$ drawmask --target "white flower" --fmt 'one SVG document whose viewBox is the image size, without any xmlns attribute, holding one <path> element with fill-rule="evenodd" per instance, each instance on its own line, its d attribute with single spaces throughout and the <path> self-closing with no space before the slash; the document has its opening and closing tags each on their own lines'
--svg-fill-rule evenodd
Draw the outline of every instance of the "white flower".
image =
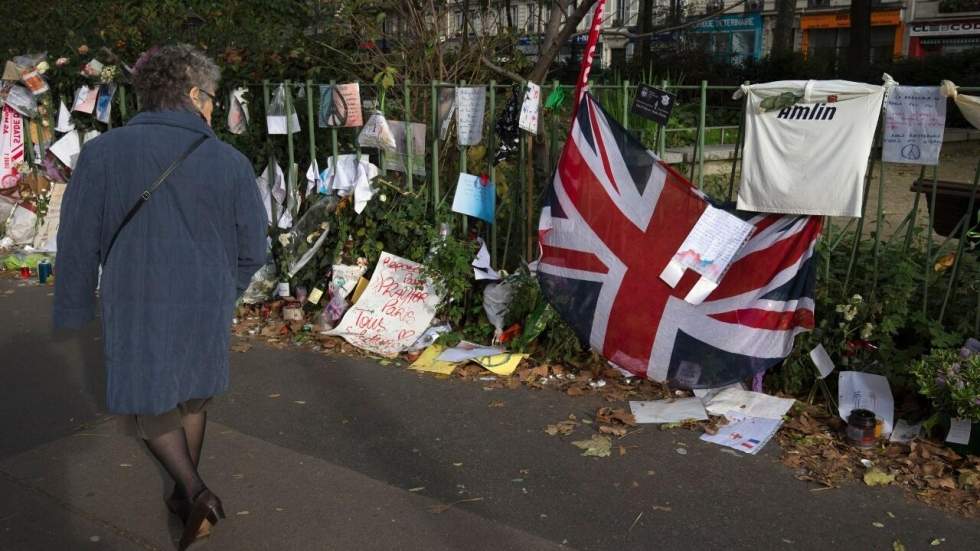
<svg viewBox="0 0 980 551">
<path fill-rule="evenodd" d="M 849 305 L 844 309 L 844 319 L 847 321 L 852 321 L 856 316 L 858 312 L 857 306 Z"/>
<path fill-rule="evenodd" d="M 278 240 L 283 247 L 287 247 L 289 244 L 291 240 L 291 234 L 287 233 L 284 233 L 279 235 Z"/>
<path fill-rule="evenodd" d="M 863 300 L 862 296 L 858 294 L 854 294 L 851 298 L 850 300 L 851 304 L 860 304 Z"/>
<path fill-rule="evenodd" d="M 378 199 L 382 202 L 386 202 L 387 201 L 387 197 L 385 194 L 381 194 Z"/>
<path fill-rule="evenodd" d="M 50 67 L 49 63 L 46 61 L 42 61 L 36 66 L 36 70 L 41 74 L 45 73 Z"/>
<path fill-rule="evenodd" d="M 861 330 L 860 334 L 861 338 L 865 340 L 869 339 L 872 335 L 874 330 L 874 326 L 870 323 L 865 323 Z"/>
</svg>

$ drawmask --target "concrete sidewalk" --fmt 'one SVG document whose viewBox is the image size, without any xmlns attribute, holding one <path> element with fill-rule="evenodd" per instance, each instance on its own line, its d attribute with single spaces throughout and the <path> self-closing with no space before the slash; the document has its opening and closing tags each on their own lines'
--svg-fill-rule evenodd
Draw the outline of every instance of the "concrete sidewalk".
<svg viewBox="0 0 980 551">
<path fill-rule="evenodd" d="M 416 549 L 437 550 L 478 549 L 490 541 L 497 550 L 549 550 L 563 547 L 465 511 L 472 503 L 460 503 L 441 513 L 429 509 L 445 504 L 368 478 L 354 471 L 250 437 L 219 424 L 211 424 L 202 474 L 224 501 L 228 518 L 215 529 L 210 541 L 213 549 L 257 550 L 274 549 Z M 0 535 L 0 549 L 173 549 L 180 536 L 180 523 L 165 510 L 162 498 L 169 489 L 144 448 L 133 438 L 122 435 L 111 421 L 0 462 L 0 490 L 5 496 Z"/>
<path fill-rule="evenodd" d="M 584 423 L 568 437 L 547 436 L 542 429 L 571 415 L 587 420 L 601 406 L 625 407 L 594 396 L 572 398 L 552 390 L 485 389 L 477 382 L 444 380 L 364 359 L 328 355 L 294 347 L 279 349 L 257 344 L 249 352 L 232 354 L 232 388 L 212 404 L 202 474 L 223 500 L 229 517 L 202 549 L 229 550 L 545 549 L 614 550 L 684 549 L 889 550 L 899 540 L 909 549 L 973 550 L 980 539 L 980 523 L 944 513 L 908 499 L 897 487 L 870 488 L 858 483 L 826 490 L 797 480 L 778 460 L 778 447 L 771 443 L 758 456 L 746 456 L 699 440 L 696 432 L 645 427 L 617 440 L 611 458 L 588 458 L 569 442 L 589 438 L 595 430 Z M 50 289 L 0 279 L 0 531 L 0 549 L 14 551 L 96 549 L 170 551 L 180 529 L 163 507 L 164 479 L 140 444 L 100 414 L 101 344 L 96 326 L 68 338 L 50 334 Z M 429 506 L 477 498 L 438 514 Z M 946 538 L 938 549 L 929 544 L 935 538 Z"/>
</svg>

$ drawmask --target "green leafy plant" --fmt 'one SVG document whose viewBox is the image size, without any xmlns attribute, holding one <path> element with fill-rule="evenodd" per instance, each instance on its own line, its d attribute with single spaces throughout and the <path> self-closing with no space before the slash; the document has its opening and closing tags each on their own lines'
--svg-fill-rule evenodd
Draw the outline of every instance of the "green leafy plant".
<svg viewBox="0 0 980 551">
<path fill-rule="evenodd" d="M 911 372 L 914 376 L 921 394 L 931 399 L 938 413 L 968 419 L 974 422 L 980 421 L 980 355 L 965 348 L 959 351 L 952 349 L 936 349 L 928 356 L 911 364 Z"/>
</svg>

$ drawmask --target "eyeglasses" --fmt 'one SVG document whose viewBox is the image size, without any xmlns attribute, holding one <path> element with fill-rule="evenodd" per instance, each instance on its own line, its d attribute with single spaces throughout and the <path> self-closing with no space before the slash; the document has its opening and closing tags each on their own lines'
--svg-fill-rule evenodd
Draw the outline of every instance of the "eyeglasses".
<svg viewBox="0 0 980 551">
<path fill-rule="evenodd" d="M 216 100 L 216 96 L 213 94 L 207 91 L 202 88 L 198 88 L 198 90 L 207 96 L 213 105 L 217 106 Z"/>
</svg>

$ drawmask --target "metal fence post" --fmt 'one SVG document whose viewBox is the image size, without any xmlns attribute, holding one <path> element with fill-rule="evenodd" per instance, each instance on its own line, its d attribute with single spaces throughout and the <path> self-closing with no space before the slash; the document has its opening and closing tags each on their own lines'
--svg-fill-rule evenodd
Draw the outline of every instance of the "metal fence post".
<svg viewBox="0 0 980 551">
<path fill-rule="evenodd" d="M 286 79 L 284 88 L 285 92 L 286 124 L 287 150 L 288 160 L 289 165 L 287 171 L 287 198 L 284 204 L 284 208 L 288 210 L 288 198 L 291 194 L 296 192 L 297 179 L 295 167 L 295 159 L 294 144 L 292 122 L 292 116 L 295 112 L 292 100 L 292 82 Z"/>
<path fill-rule="evenodd" d="M 629 89 L 630 81 L 625 79 L 622 83 L 621 94 L 622 92 L 622 124 L 625 129 L 629 130 Z"/>
<path fill-rule="evenodd" d="M 488 155 L 490 155 L 488 163 L 489 167 L 489 177 L 494 186 L 495 194 L 496 192 L 496 168 L 492 156 L 496 147 L 496 132 L 491 130 L 488 140 Z M 496 263 L 499 268 L 498 247 L 497 217 L 494 211 L 494 219 L 490 226 L 491 247 L 490 245 L 491 265 Z M 491 114 L 491 121 L 496 110 L 496 81 L 491 79 L 489 87 L 489 111 Z"/>
<path fill-rule="evenodd" d="M 703 189 L 704 171 L 704 156 L 705 138 L 706 116 L 707 88 L 707 81 L 702 79 L 700 87 L 700 103 L 697 150 L 696 156 L 698 165 L 698 176 L 697 185 L 698 189 Z"/>
<path fill-rule="evenodd" d="M 439 124 L 438 110 L 439 108 L 439 85 L 434 81 L 430 83 L 431 97 L 431 119 L 433 131 L 432 140 L 431 187 L 433 207 L 433 215 L 434 219 L 437 214 L 439 205 L 441 200 L 439 186 L 439 176 L 440 136 L 441 128 Z"/>
<path fill-rule="evenodd" d="M 314 107 L 313 90 L 313 85 L 312 80 L 307 80 L 305 85 L 307 92 L 307 102 L 309 149 L 310 161 L 311 167 L 316 161 L 316 145 L 315 140 L 316 120 Z M 315 190 L 314 193 L 318 193 L 319 190 Z"/>
<path fill-rule="evenodd" d="M 667 123 L 658 126 L 657 145 L 657 154 L 662 159 L 665 153 Z M 667 92 L 667 80 L 665 79 L 661 81 L 661 89 Z"/>
<path fill-rule="evenodd" d="M 275 176 L 275 172 L 271 166 L 276 163 L 271 135 L 266 131 L 267 141 L 267 145 L 269 157 L 267 167 L 267 171 L 270 177 L 267 182 L 270 193 L 275 184 L 274 180 Z M 268 78 L 263 81 L 263 103 L 264 109 L 263 113 L 267 117 L 269 112 L 270 100 L 270 84 Z M 272 219 L 270 223 L 273 227 L 277 227 L 277 222 L 279 215 L 275 201 L 271 201 L 271 209 Z"/>
<path fill-rule="evenodd" d="M 414 133 L 412 130 L 411 119 L 410 81 L 407 77 L 404 82 L 404 119 L 403 126 L 405 130 L 406 156 L 405 160 L 406 180 L 408 191 L 414 192 L 413 171 Z"/>
</svg>

